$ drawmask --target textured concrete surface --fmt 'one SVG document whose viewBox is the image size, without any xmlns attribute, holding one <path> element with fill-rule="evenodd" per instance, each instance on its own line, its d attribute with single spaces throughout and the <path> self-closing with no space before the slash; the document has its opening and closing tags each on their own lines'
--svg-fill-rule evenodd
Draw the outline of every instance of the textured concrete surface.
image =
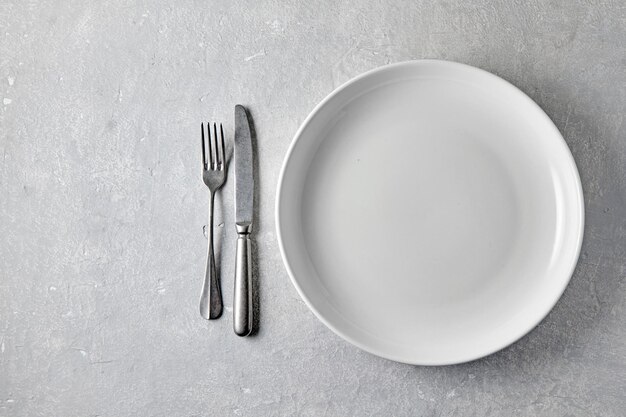
<svg viewBox="0 0 626 417">
<path fill-rule="evenodd" d="M 546 1 L 248 1 L 42 1 L 0 0 L 0 216 L 0 416 L 261 416 L 272 415 L 333 416 L 393 415 L 450 416 L 623 416 L 626 412 L 626 134 L 626 6 L 622 0 Z M 541 105 L 557 124 L 576 158 L 584 185 L 587 221 L 581 261 L 564 296 L 546 320 L 518 343 L 485 359 L 458 366 L 431 368 L 400 365 L 359 351 L 327 330 L 299 299 L 282 266 L 274 229 L 273 207 L 280 164 L 295 131 L 312 107 L 336 86 L 363 71 L 385 64 L 414 58 L 440 58 L 463 62 L 494 72 L 517 85 Z M 220 321 L 207 323 L 199 317 L 197 306 L 204 266 L 207 194 L 199 178 L 199 121 L 221 120 L 232 135 L 234 104 L 246 104 L 255 118 L 260 166 L 259 218 L 256 236 L 260 287 L 260 330 L 255 338 L 239 339 L 232 332 L 231 320 L 234 238 L 231 181 L 227 184 L 220 203 L 223 285 L 227 312 Z"/>
</svg>

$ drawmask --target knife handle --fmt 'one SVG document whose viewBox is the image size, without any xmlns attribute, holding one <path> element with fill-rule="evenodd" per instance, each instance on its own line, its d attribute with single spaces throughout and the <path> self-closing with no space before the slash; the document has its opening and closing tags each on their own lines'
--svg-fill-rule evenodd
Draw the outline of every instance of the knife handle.
<svg viewBox="0 0 626 417">
<path fill-rule="evenodd" d="M 252 330 L 252 320 L 253 316 L 251 283 L 252 279 L 251 246 L 249 227 L 241 228 L 238 225 L 238 235 L 236 253 L 236 260 L 234 286 L 233 319 L 234 332 L 239 336 L 248 336 Z"/>
</svg>

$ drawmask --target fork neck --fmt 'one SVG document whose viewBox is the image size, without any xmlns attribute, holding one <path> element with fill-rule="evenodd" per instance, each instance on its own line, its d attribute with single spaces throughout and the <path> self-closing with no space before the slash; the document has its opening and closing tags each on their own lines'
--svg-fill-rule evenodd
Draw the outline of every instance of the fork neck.
<svg viewBox="0 0 626 417">
<path fill-rule="evenodd" d="M 209 191 L 209 204 L 208 223 L 209 221 L 208 227 L 211 232 L 213 228 L 214 201 L 215 194 L 216 193 Z"/>
</svg>

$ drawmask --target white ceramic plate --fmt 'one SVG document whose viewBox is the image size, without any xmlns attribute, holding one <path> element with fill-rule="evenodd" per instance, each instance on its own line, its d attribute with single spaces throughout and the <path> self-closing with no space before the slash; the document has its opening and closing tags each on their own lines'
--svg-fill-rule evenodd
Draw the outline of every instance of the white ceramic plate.
<svg viewBox="0 0 626 417">
<path fill-rule="evenodd" d="M 297 133 L 285 159 L 278 186 L 276 214 L 278 236 L 283 259 L 295 287 L 318 318 L 344 339 L 371 353 L 400 362 L 427 365 L 454 364 L 488 355 L 519 339 L 543 319 L 561 296 L 577 262 L 583 234 L 584 208 L 580 179 L 569 149 L 554 124 L 534 102 L 511 84 L 485 71 L 453 62 L 427 60 L 388 65 L 360 76 L 338 88 L 314 109 Z"/>
</svg>

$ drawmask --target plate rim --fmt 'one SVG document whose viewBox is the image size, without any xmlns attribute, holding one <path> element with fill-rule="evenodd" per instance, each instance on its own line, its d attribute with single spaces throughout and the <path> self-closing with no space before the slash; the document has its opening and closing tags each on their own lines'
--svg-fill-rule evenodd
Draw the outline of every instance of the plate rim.
<svg viewBox="0 0 626 417">
<path fill-rule="evenodd" d="M 425 366 L 441 366 L 465 363 L 480 359 L 493 354 L 511 345 L 525 337 L 544 320 L 556 305 L 563 295 L 574 273 L 579 261 L 583 241 L 585 224 L 585 211 L 583 189 L 578 167 L 571 151 L 559 129 L 548 115 L 533 99 L 512 83 L 490 72 L 474 66 L 454 61 L 435 59 L 420 59 L 403 61 L 384 65 L 364 72 L 348 80 L 333 90 L 311 110 L 299 127 L 291 141 L 282 163 L 279 175 L 275 201 L 275 222 L 278 242 L 282 260 L 291 282 L 299 295 L 308 307 L 321 322 L 339 337 L 362 350 L 379 357 L 401 363 Z M 287 166 L 294 149 L 312 120 L 322 108 L 336 96 L 348 87 L 364 78 L 399 67 L 409 67 L 423 65 L 441 65 L 479 72 L 483 75 L 502 84 L 506 88 L 510 90 L 537 110 L 539 115 L 546 120 L 560 141 L 569 163 L 573 167 L 575 187 L 578 199 L 576 207 L 580 219 L 576 236 L 576 250 L 568 269 L 567 276 L 555 297 L 551 302 L 547 303 L 536 322 L 532 320 L 513 337 L 503 340 L 494 347 L 479 354 L 467 355 L 459 359 L 447 360 L 415 360 L 398 355 L 391 354 L 371 347 L 357 340 L 338 329 L 321 314 L 313 305 L 300 286 L 296 279 L 286 254 L 282 237 L 280 203 Z"/>
</svg>

